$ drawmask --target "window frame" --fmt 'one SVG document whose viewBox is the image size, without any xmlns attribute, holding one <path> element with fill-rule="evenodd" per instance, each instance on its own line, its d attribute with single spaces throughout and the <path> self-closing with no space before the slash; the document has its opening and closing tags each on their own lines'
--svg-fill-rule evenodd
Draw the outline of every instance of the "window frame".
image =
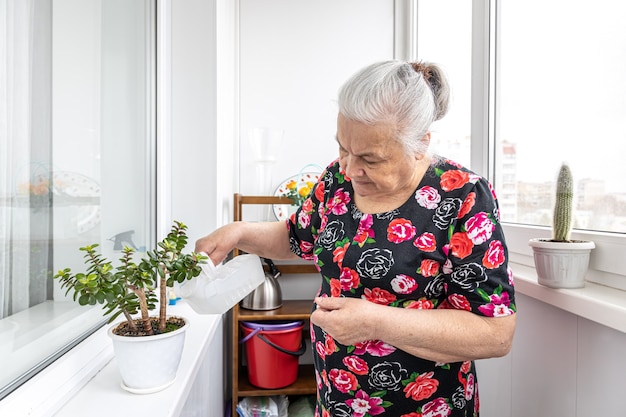
<svg viewBox="0 0 626 417">
<path fill-rule="evenodd" d="M 471 165 L 473 170 L 489 179 L 496 186 L 496 141 L 498 134 L 498 70 L 499 24 L 500 20 L 499 9 L 502 0 L 472 0 L 472 66 Z M 596 247 L 591 254 L 589 270 L 585 280 L 619 290 L 626 291 L 626 266 L 622 260 L 626 249 L 626 236 L 616 233 L 572 230 L 572 239 L 594 240 Z M 550 226 L 535 226 L 503 222 L 511 264 L 517 264 L 534 268 L 533 253 L 527 242 L 530 238 L 550 237 Z"/>
</svg>

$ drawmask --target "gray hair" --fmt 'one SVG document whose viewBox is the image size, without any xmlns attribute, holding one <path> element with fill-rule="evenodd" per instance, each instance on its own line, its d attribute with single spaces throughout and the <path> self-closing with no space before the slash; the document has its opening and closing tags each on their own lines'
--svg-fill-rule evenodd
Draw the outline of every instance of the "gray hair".
<svg viewBox="0 0 626 417">
<path fill-rule="evenodd" d="M 396 60 L 390 60 L 369 65 L 355 74 L 341 87 L 338 99 L 339 111 L 344 117 L 361 123 L 372 124 L 384 122 L 396 124 L 396 138 L 405 148 L 408 153 L 426 153 L 428 144 L 420 140 L 429 131 L 431 123 L 440 119 L 447 113 L 450 94 L 448 81 L 442 69 L 436 64 L 424 62 L 412 63 Z"/>
</svg>

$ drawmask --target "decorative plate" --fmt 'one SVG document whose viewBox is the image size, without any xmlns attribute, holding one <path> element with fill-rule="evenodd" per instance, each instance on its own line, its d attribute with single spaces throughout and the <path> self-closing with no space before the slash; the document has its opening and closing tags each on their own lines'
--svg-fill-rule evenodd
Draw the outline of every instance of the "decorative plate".
<svg viewBox="0 0 626 417">
<path fill-rule="evenodd" d="M 274 193 L 274 196 L 299 196 L 300 199 L 304 200 L 304 198 L 299 192 L 304 189 L 304 190 L 308 189 L 309 191 L 318 180 L 321 174 L 320 172 L 302 172 L 286 179 L 279 184 Z M 287 220 L 291 214 L 295 212 L 299 206 L 295 203 L 291 205 L 283 204 L 277 204 L 273 205 L 273 211 L 276 218 L 280 221 Z"/>
</svg>

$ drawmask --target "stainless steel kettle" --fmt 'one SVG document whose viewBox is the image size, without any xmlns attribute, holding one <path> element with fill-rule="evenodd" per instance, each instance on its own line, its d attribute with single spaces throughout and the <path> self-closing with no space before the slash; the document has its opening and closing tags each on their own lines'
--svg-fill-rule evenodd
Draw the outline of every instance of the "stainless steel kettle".
<svg viewBox="0 0 626 417">
<path fill-rule="evenodd" d="M 271 259 L 262 258 L 269 267 L 269 271 L 265 273 L 265 280 L 254 290 L 245 297 L 244 298 L 241 303 L 241 307 L 252 310 L 272 310 L 282 306 L 282 294 L 278 278 L 281 274 L 277 267 L 275 265 Z"/>
</svg>

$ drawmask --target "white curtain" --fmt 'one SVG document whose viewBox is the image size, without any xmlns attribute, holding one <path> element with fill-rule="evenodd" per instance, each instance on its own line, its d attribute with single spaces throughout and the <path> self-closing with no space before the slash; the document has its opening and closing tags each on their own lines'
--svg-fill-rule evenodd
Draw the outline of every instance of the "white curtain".
<svg viewBox="0 0 626 417">
<path fill-rule="evenodd" d="M 51 145 L 51 97 L 50 93 L 51 59 L 51 0 L 0 0 L 0 318 L 16 313 L 50 298 L 51 290 L 49 261 L 51 246 L 51 179 L 50 175 Z"/>
</svg>

